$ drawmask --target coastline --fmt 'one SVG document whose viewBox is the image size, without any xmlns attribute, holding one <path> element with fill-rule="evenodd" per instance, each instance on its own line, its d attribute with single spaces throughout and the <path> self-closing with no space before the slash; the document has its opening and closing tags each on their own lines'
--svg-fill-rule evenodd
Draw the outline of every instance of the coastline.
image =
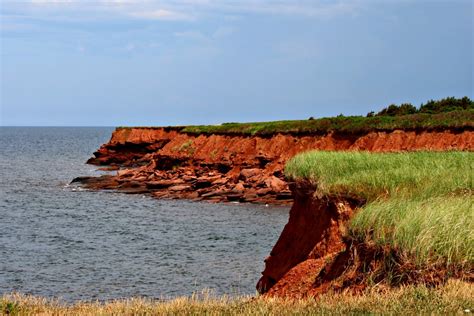
<svg viewBox="0 0 474 316">
<path fill-rule="evenodd" d="M 164 128 L 118 128 L 113 133 L 110 141 L 102 146 L 87 162 L 108 170 L 117 170 L 116 174 L 99 177 L 79 177 L 74 179 L 72 183 L 79 183 L 89 189 L 98 190 L 114 190 L 129 194 L 149 194 L 157 198 L 181 198 L 199 201 L 222 202 L 248 202 L 252 203 L 290 205 L 293 199 L 284 171 L 285 164 L 292 157 L 299 153 L 311 150 L 388 152 L 411 151 L 423 151 L 474 150 L 474 131 L 468 130 L 421 131 L 421 132 L 398 130 L 387 132 L 371 132 L 361 135 L 342 135 L 332 132 L 325 135 L 287 135 L 279 133 L 265 137 L 259 136 L 239 135 L 231 136 L 211 134 L 194 135 Z"/>
</svg>

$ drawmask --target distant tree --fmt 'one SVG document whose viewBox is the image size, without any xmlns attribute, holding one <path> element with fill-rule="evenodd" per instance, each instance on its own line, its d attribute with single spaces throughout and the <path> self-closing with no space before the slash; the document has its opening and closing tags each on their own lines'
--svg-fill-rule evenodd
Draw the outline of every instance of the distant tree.
<svg viewBox="0 0 474 316">
<path fill-rule="evenodd" d="M 429 100 L 426 104 L 422 104 L 418 112 L 423 113 L 428 113 L 432 114 L 460 110 L 474 109 L 474 102 L 466 96 L 460 99 L 456 99 L 455 97 L 450 97 L 442 99 L 437 101 L 433 100 Z"/>
<path fill-rule="evenodd" d="M 372 111 L 368 113 L 367 113 L 366 117 L 372 117 L 376 114 L 374 113 L 376 112 Z"/>
<path fill-rule="evenodd" d="M 395 104 L 392 104 L 382 110 L 375 115 L 377 116 L 398 116 L 412 114 L 416 113 L 417 111 L 416 107 L 409 103 L 404 103 L 399 106 Z"/>
<path fill-rule="evenodd" d="M 413 114 L 417 112 L 417 108 L 410 103 L 404 103 L 399 106 L 399 114 L 397 115 L 404 115 Z"/>
<path fill-rule="evenodd" d="M 396 116 L 413 114 L 418 113 L 424 113 L 433 114 L 454 111 L 458 111 L 472 109 L 474 110 L 474 101 L 470 100 L 466 95 L 465 97 L 458 99 L 454 97 L 448 97 L 437 101 L 433 100 L 428 100 L 425 104 L 421 104 L 419 109 L 418 109 L 410 103 L 404 103 L 400 105 L 392 104 L 378 112 L 375 116 Z M 371 112 L 366 116 L 370 117 L 373 112 Z"/>
</svg>

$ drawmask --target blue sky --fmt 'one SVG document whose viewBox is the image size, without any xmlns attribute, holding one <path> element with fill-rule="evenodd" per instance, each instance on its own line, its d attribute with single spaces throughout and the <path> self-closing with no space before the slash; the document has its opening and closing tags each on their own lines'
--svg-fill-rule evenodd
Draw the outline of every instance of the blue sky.
<svg viewBox="0 0 474 316">
<path fill-rule="evenodd" d="M 427 100 L 451 96 L 473 96 L 473 2 L 469 0 L 426 1 L 420 0 L 380 1 L 372 0 L 288 0 L 266 1 L 261 0 L 221 1 L 211 0 L 165 1 L 73 1 L 43 0 L 21 1 L 1 0 L 0 125 L 26 125 L 85 126 L 212 124 L 240 121 L 259 121 L 358 114 L 362 115 L 392 103 L 411 102 L 416 105 Z"/>
</svg>

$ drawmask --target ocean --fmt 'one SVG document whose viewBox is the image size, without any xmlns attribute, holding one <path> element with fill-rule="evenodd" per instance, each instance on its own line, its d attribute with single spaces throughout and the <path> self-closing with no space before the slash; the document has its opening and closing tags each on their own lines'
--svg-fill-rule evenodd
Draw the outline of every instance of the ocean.
<svg viewBox="0 0 474 316">
<path fill-rule="evenodd" d="M 0 127 L 0 295 L 15 292 L 51 298 L 58 298 L 66 302 L 115 299 L 133 297 L 166 298 L 187 295 L 207 289 L 217 294 L 239 295 L 255 294 L 255 286 L 263 267 L 263 260 L 270 252 L 288 219 L 289 206 L 280 207 L 245 204 L 214 204 L 181 200 L 159 200 L 143 195 L 129 195 L 105 191 L 95 192 L 68 185 L 74 177 L 103 174 L 85 162 L 99 146 L 110 138 L 113 128 L 107 127 Z"/>
</svg>

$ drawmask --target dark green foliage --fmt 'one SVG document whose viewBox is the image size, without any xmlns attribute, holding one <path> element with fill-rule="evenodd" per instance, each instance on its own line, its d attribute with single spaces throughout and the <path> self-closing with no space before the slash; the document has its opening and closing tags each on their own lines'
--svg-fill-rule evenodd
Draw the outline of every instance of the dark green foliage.
<svg viewBox="0 0 474 316">
<path fill-rule="evenodd" d="M 466 95 L 464 98 L 458 99 L 454 97 L 450 97 L 436 101 L 434 100 L 430 100 L 425 104 L 421 104 L 420 108 L 418 109 L 410 103 L 404 103 L 400 105 L 392 104 L 378 112 L 375 116 L 397 116 L 413 114 L 418 113 L 422 113 L 435 114 L 456 111 L 460 111 L 465 110 L 474 109 L 474 101 L 470 100 Z M 367 117 L 374 116 L 374 112 L 367 113 Z"/>
<path fill-rule="evenodd" d="M 323 135 L 329 132 L 335 132 L 347 134 L 362 134 L 374 131 L 389 131 L 397 129 L 408 130 L 425 130 L 458 128 L 474 128 L 474 110 L 465 110 L 435 114 L 421 113 L 399 116 L 377 116 L 369 117 L 355 116 L 324 118 L 309 120 L 296 120 L 265 122 L 245 123 L 224 123 L 220 125 L 209 125 L 189 126 L 185 127 L 180 131 L 192 134 L 215 134 L 238 135 L 271 135 L 279 133 L 294 134 L 310 134 Z"/>
<path fill-rule="evenodd" d="M 399 106 L 392 104 L 386 108 L 376 114 L 378 116 L 397 116 L 413 114 L 417 113 L 417 111 L 416 107 L 409 103 L 404 103 Z"/>
<path fill-rule="evenodd" d="M 173 130 L 191 134 L 259 135 L 268 136 L 279 133 L 286 134 L 299 134 L 324 135 L 330 132 L 346 134 L 362 134 L 375 131 L 391 131 L 396 129 L 407 130 L 432 130 L 455 129 L 474 129 L 474 102 L 467 97 L 460 99 L 448 98 L 437 101 L 429 101 L 417 110 L 412 104 L 406 103 L 399 105 L 391 105 L 378 113 L 370 112 L 367 117 L 359 116 L 345 116 L 341 114 L 336 117 L 314 119 L 313 116 L 306 120 L 292 120 L 265 122 L 239 123 L 234 122 L 217 125 L 206 125 L 155 127 L 136 127 L 140 128 L 163 128 L 167 130 Z M 116 129 L 128 129 L 128 127 L 119 127 Z"/>
<path fill-rule="evenodd" d="M 428 113 L 432 114 L 445 112 L 465 110 L 474 109 L 474 101 L 471 100 L 466 96 L 461 99 L 457 99 L 453 97 L 449 97 L 438 101 L 431 100 L 426 103 L 421 105 L 419 111 L 421 113 Z"/>
</svg>

